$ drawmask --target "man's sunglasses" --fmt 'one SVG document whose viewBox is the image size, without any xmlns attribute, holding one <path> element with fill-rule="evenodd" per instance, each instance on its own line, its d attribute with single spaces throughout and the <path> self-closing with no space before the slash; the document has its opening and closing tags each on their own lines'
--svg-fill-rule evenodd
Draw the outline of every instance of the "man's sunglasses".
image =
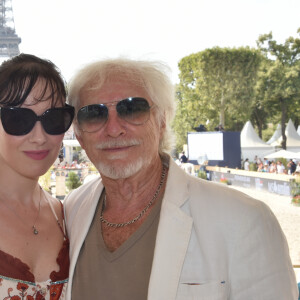
<svg viewBox="0 0 300 300">
<path fill-rule="evenodd" d="M 94 104 L 85 106 L 79 109 L 77 114 L 77 118 L 78 126 L 82 131 L 92 133 L 97 131 L 103 127 L 108 119 L 109 113 L 109 106 L 115 106 L 118 114 L 119 118 L 131 124 L 136 125 L 141 125 L 145 123 L 149 120 L 150 111 L 151 107 L 146 99 L 139 97 L 130 97 L 125 99 L 118 101 L 111 102 L 106 104 Z"/>
<path fill-rule="evenodd" d="M 40 121 L 46 133 L 52 135 L 59 135 L 64 133 L 68 130 L 72 123 L 74 116 L 74 107 L 66 104 L 64 107 L 59 107 L 53 108 L 46 110 L 41 116 L 37 116 L 33 110 L 27 108 L 13 107 L 0 107 L 0 113 L 1 121 L 4 129 L 7 134 L 18 136 L 26 135 L 32 130 L 35 125 L 37 121 Z"/>
</svg>

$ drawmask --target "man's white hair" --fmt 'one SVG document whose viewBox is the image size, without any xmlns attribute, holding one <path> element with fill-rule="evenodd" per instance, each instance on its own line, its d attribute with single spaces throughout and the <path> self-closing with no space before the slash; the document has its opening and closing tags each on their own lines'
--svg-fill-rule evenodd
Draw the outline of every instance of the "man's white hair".
<svg viewBox="0 0 300 300">
<path fill-rule="evenodd" d="M 95 62 L 87 65 L 77 72 L 70 82 L 68 89 L 68 102 L 75 107 L 76 112 L 80 107 L 81 103 L 80 94 L 90 90 L 100 90 L 103 85 L 108 82 L 120 80 L 124 81 L 129 84 L 144 89 L 149 96 L 156 107 L 155 112 L 161 126 L 165 124 L 165 130 L 159 148 L 159 153 L 169 153 L 173 145 L 173 136 L 170 125 L 175 112 L 174 87 L 168 76 L 169 69 L 164 63 L 146 61 L 134 60 L 123 58 L 116 59 L 108 59 Z M 77 135 L 82 134 L 74 121 L 74 128 Z"/>
</svg>

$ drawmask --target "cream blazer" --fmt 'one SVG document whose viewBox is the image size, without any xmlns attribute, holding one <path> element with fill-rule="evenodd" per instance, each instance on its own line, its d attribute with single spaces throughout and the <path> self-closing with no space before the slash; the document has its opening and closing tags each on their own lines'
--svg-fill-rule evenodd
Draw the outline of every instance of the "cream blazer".
<svg viewBox="0 0 300 300">
<path fill-rule="evenodd" d="M 186 300 L 190 299 L 201 300 L 221 300 L 225 299 L 238 300 L 296 300 L 298 293 L 295 276 L 291 263 L 286 239 L 274 215 L 266 205 L 224 185 L 195 178 L 187 174 L 170 159 L 170 167 L 167 180 L 165 193 L 162 204 L 152 268 L 148 291 L 148 300 Z M 70 243 L 70 277 L 66 300 L 71 300 L 72 277 L 79 253 L 92 221 L 98 200 L 103 188 L 102 179 L 96 179 L 82 186 L 68 195 L 64 202 L 65 213 Z"/>
</svg>

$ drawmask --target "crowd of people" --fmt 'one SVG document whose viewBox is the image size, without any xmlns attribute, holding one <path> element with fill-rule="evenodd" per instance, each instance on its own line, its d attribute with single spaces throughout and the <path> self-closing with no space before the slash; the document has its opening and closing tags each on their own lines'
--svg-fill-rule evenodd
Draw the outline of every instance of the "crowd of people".
<svg viewBox="0 0 300 300">
<path fill-rule="evenodd" d="M 53 165 L 54 168 L 59 169 L 78 169 L 89 168 L 91 165 L 91 163 L 86 161 L 79 162 L 76 160 L 74 160 L 70 163 L 66 161 L 62 160 L 64 161 L 56 161 Z"/>
<path fill-rule="evenodd" d="M 285 166 L 282 160 L 274 161 L 269 160 L 265 158 L 262 160 L 256 156 L 253 162 L 252 163 L 254 167 L 252 170 L 253 171 L 270 173 L 281 174 L 296 175 L 300 175 L 300 160 L 298 163 L 296 159 L 289 159 Z M 243 169 L 247 171 L 251 170 L 250 169 L 250 163 L 248 158 L 247 157 L 243 163 Z"/>
</svg>

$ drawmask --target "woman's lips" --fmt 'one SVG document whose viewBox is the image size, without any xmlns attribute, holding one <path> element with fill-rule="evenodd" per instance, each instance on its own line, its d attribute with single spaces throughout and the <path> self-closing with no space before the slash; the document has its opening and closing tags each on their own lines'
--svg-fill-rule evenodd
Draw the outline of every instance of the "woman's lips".
<svg viewBox="0 0 300 300">
<path fill-rule="evenodd" d="M 49 153 L 49 150 L 43 150 L 41 151 L 24 151 L 25 154 L 29 157 L 35 160 L 41 160 L 45 158 Z"/>
</svg>

